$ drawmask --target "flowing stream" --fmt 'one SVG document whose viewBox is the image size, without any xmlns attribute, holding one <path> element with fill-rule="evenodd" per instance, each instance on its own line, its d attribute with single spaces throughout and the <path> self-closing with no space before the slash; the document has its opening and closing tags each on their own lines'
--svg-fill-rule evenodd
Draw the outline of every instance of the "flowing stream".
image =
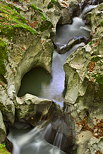
<svg viewBox="0 0 103 154">
<path fill-rule="evenodd" d="M 63 140 L 64 136 L 69 132 L 67 125 L 64 121 L 63 119 L 57 119 L 57 120 L 51 123 L 46 127 L 42 129 L 38 126 L 31 130 L 29 129 L 11 129 L 11 131 L 9 135 L 8 134 L 8 138 L 13 144 L 13 154 L 63 154 L 66 152 L 62 152 L 66 150 L 61 150 L 62 148 Z M 80 47 L 84 46 L 85 44 L 84 42 L 80 42 L 72 47 L 69 51 L 63 54 L 59 54 L 55 50 L 53 54 L 52 69 L 52 79 L 48 80 L 48 84 L 43 82 L 41 84 L 39 93 L 38 97 L 47 98 L 54 101 L 56 103 L 63 107 L 64 98 L 63 97 L 63 92 L 65 88 L 65 74 L 63 66 L 68 56 Z M 55 40 L 55 45 L 59 47 L 61 49 L 67 46 L 68 42 L 72 40 L 73 39 L 78 39 L 82 37 L 88 40 L 90 36 L 90 29 L 86 26 L 84 21 L 82 19 L 85 13 L 96 7 L 95 5 L 90 5 L 84 9 L 79 17 L 77 17 L 73 18 L 73 23 L 71 24 L 63 25 L 58 27 L 57 30 Z M 20 96 L 23 95 L 22 89 L 19 93 Z"/>
</svg>

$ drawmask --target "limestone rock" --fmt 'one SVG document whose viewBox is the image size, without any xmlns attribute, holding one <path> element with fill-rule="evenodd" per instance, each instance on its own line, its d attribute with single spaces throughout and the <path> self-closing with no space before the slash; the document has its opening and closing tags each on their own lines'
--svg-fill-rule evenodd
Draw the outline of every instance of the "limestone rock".
<svg viewBox="0 0 103 154">
<path fill-rule="evenodd" d="M 7 93 L 6 88 L 8 87 L 4 86 L 6 87 L 1 87 L 0 85 L 0 108 L 2 112 L 4 121 L 6 121 L 12 124 L 14 122 L 15 116 L 15 108 L 13 102 L 8 95 L 8 91 Z"/>
<path fill-rule="evenodd" d="M 102 127 L 103 113 L 103 97 L 101 92 L 103 91 L 103 71 L 102 73 L 103 67 L 102 63 L 103 59 L 102 51 L 103 49 L 103 43 L 102 45 L 103 39 L 102 35 L 103 31 L 101 20 L 103 17 L 102 10 L 103 4 L 100 4 L 99 6 L 87 14 L 87 18 L 91 24 L 92 33 L 92 39 L 88 44 L 81 48 L 80 48 L 72 54 L 71 55 L 67 60 L 64 67 L 66 75 L 66 87 L 65 104 L 70 106 L 72 113 L 71 113 L 75 120 L 76 130 L 80 136 L 82 128 L 85 132 L 87 131 L 91 134 L 89 139 L 87 135 L 86 139 L 88 139 L 85 143 L 81 144 L 82 140 L 78 142 L 78 146 L 82 147 L 77 149 L 78 153 L 78 154 L 82 153 L 89 154 L 93 154 L 97 152 L 102 152 L 101 144 L 103 147 L 103 131 Z M 94 143 L 90 143 L 93 139 Z M 100 125 L 100 127 L 97 126 Z"/>
<path fill-rule="evenodd" d="M 77 0 L 66 0 L 68 1 L 62 0 L 58 0 L 59 3 L 62 8 L 61 13 L 61 17 L 59 22 L 61 23 L 59 24 L 65 24 L 73 22 L 72 21 L 72 18 L 76 15 L 74 14 L 79 15 L 80 14 L 80 10 L 79 1 Z"/>
<path fill-rule="evenodd" d="M 50 38 L 50 33 L 54 31 L 55 32 L 57 23 L 62 24 L 71 23 L 74 12 L 78 16 L 80 12 L 80 8 L 77 0 L 69 0 L 64 2 L 60 1 L 41 0 L 37 1 L 31 0 L 26 4 L 24 2 L 18 6 L 18 4 L 10 4 L 13 8 L 8 15 L 3 14 L 8 22 L 7 31 L 5 31 L 5 21 L 3 21 L 4 25 L 1 26 L 0 33 L 1 34 L 0 43 L 2 38 L 3 42 L 2 50 L 6 51 L 7 56 L 3 56 L 3 66 L 4 68 L 3 73 L 0 73 L 0 122 L 2 124 L 0 128 L 0 137 L 1 135 L 0 141 L 4 141 L 6 133 L 4 122 L 11 125 L 14 124 L 15 116 L 17 121 L 25 121 L 34 126 L 42 122 L 43 121 L 47 122 L 52 120 L 52 114 L 56 120 L 58 115 L 61 115 L 61 111 L 59 107 L 55 105 L 52 101 L 27 94 L 23 97 L 19 98 L 17 96 L 18 90 L 20 86 L 23 75 L 27 72 L 33 67 L 39 66 L 45 68 L 49 72 L 51 72 L 52 55 L 54 49 L 53 44 Z M 75 126 L 76 134 L 79 134 L 80 139 L 77 143 L 79 148 L 78 150 L 78 154 L 82 153 L 85 148 L 85 154 L 93 154 L 98 151 L 102 151 L 102 143 L 103 137 L 100 132 L 102 131 L 103 107 L 102 105 L 103 101 L 103 97 L 102 93 L 103 89 L 103 80 L 102 75 L 103 65 L 101 65 L 103 62 L 102 50 L 103 48 L 103 30 L 102 13 L 103 4 L 101 4 L 96 8 L 92 12 L 88 13 L 86 17 L 91 25 L 92 35 L 92 40 L 84 47 L 79 49 L 67 59 L 64 67 L 66 74 L 66 83 L 65 105 L 67 109 L 67 115 L 70 111 L 75 121 Z M 11 14 L 14 13 L 14 17 L 12 21 Z M 69 126 L 69 118 L 67 118 L 68 124 Z M 18 8 L 19 7 L 19 12 L 17 12 Z M 84 137 L 82 138 L 82 134 Z"/>
<path fill-rule="evenodd" d="M 0 112 L 0 143 L 1 143 L 5 140 L 6 134 L 6 129 L 3 121 L 3 117 L 1 111 Z"/>
<path fill-rule="evenodd" d="M 35 96 L 28 94 L 27 93 L 24 97 L 20 98 L 16 97 L 16 106 L 17 118 L 20 120 L 18 121 L 22 120 L 29 121 L 27 122 L 35 126 L 37 124 L 41 124 L 42 122 L 51 121 L 52 119 L 53 118 L 61 113 L 61 110 L 58 108 L 56 106 L 51 100 L 39 98 Z M 52 116 L 55 115 L 54 117 Z"/>
<path fill-rule="evenodd" d="M 28 7 L 28 4 L 15 4 L 11 2 L 7 2 L 3 1 L 0 3 L 1 8 L 5 7 L 11 11 L 8 15 L 4 12 L 3 12 L 2 16 L 8 17 L 8 21 L 7 34 L 3 28 L 5 23 L 3 20 L 1 27 L 0 28 L 0 35 L 1 33 L 0 40 L 0 50 L 2 51 L 6 51 L 2 54 L 4 59 L 2 59 L 3 63 L 3 68 L 5 65 L 5 71 L 0 72 L 0 109 L 3 115 L 3 118 L 7 125 L 11 125 L 14 123 L 15 117 L 15 105 L 17 105 L 16 97 L 17 95 L 18 90 L 20 86 L 21 80 L 24 74 L 29 71 L 32 67 L 34 67 L 38 66 L 43 67 L 49 72 L 51 72 L 51 68 L 52 54 L 54 49 L 53 44 L 50 38 L 50 31 L 48 35 L 48 29 L 50 30 L 47 25 L 46 30 L 44 29 L 42 30 L 47 32 L 43 33 L 40 29 L 38 31 L 41 33 L 34 33 L 35 29 L 34 25 L 31 24 L 32 20 L 29 20 L 33 14 L 37 13 L 40 24 L 41 26 L 45 17 L 41 10 L 38 7 L 38 10 L 33 9 L 30 5 L 30 3 Z M 16 23 L 11 26 L 11 14 L 12 14 L 15 13 L 13 17 L 12 22 L 15 20 Z M 28 15 L 27 18 L 23 15 L 27 13 L 28 11 Z M 18 19 L 16 21 L 15 19 L 18 15 Z M 19 12 L 17 11 L 19 6 Z M 4 56 L 4 53 L 6 53 L 6 56 Z M 4 11 L 5 10 L 3 8 L 2 11 Z M 45 20 L 47 22 L 48 22 L 46 18 Z M 25 5 L 25 10 L 24 8 L 23 10 L 24 6 Z M 15 27 L 15 24 L 16 24 L 17 27 Z M 33 17 L 33 21 L 34 23 L 34 19 Z M 35 28 L 39 28 L 38 26 Z M 41 35 L 39 34 L 42 33 Z"/>
</svg>

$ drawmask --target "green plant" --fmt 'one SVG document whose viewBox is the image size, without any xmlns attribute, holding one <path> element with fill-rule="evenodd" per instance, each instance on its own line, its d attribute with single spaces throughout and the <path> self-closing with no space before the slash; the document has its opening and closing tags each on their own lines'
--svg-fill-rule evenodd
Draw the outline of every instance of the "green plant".
<svg viewBox="0 0 103 154">
<path fill-rule="evenodd" d="M 92 75 L 95 79 L 98 84 L 103 84 L 103 75 L 99 73 L 94 74 Z"/>
<path fill-rule="evenodd" d="M 10 154 L 6 149 L 6 148 L 5 144 L 0 144 L 0 154 Z"/>
<path fill-rule="evenodd" d="M 56 3 L 58 1 L 56 0 L 51 0 L 52 3 Z"/>
<path fill-rule="evenodd" d="M 103 20 L 101 20 L 100 23 L 101 26 L 103 26 Z"/>
<path fill-rule="evenodd" d="M 100 61 L 101 59 L 101 57 L 96 56 L 92 58 L 91 61 L 96 62 Z"/>
</svg>

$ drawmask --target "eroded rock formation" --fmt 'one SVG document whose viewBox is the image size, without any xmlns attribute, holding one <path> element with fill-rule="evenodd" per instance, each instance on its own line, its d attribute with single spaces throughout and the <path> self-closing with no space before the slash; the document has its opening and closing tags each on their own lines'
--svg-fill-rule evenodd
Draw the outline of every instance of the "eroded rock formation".
<svg viewBox="0 0 103 154">
<path fill-rule="evenodd" d="M 19 121 L 25 121 L 33 126 L 45 120 L 47 123 L 51 121 L 60 115 L 61 115 L 62 111 L 59 106 L 55 104 L 51 101 L 47 99 L 43 99 L 27 94 L 21 98 L 16 97 L 19 90 L 22 78 L 31 68 L 36 67 L 42 67 L 51 73 L 52 56 L 54 48 L 51 37 L 56 31 L 56 24 L 63 24 L 72 23 L 72 17 L 74 17 L 76 11 L 76 16 L 80 14 L 82 7 L 81 9 L 77 0 L 65 1 L 52 1 L 48 0 L 44 1 L 39 1 L 35 2 L 35 6 L 33 0 L 26 2 L 16 4 L 16 3 L 1 1 L 0 5 L 2 9 L 1 14 L 2 25 L 0 21 L 0 34 L 1 32 L 0 41 L 0 55 L 1 53 L 0 62 L 0 124 L 0 143 L 5 142 L 5 138 L 7 134 L 6 129 L 8 132 L 8 126 L 13 126 L 15 119 Z M 103 149 L 103 97 L 102 93 L 103 89 L 103 52 L 103 43 L 103 20 L 102 13 L 103 4 L 99 4 L 98 6 L 90 12 L 85 17 L 89 24 L 91 28 L 91 34 L 92 38 L 90 42 L 86 45 L 84 47 L 80 48 L 68 58 L 64 66 L 66 76 L 65 87 L 66 85 L 65 94 L 65 104 L 64 109 L 67 114 L 71 114 L 74 120 L 75 124 L 75 132 L 76 144 L 78 145 L 77 152 L 79 154 L 81 153 L 86 154 L 95 154 L 102 153 Z M 6 6 L 7 12 L 3 10 Z M 12 16 L 13 14 L 14 16 L 11 22 Z M 54 113 L 55 117 L 51 117 Z"/>
</svg>

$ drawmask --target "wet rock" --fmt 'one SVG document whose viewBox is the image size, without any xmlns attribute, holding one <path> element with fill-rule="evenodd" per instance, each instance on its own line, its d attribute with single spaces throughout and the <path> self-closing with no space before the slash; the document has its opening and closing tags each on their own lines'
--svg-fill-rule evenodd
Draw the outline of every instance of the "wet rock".
<svg viewBox="0 0 103 154">
<path fill-rule="evenodd" d="M 61 13 L 61 17 L 59 21 L 59 24 L 67 24 L 72 22 L 72 18 L 78 16 L 80 13 L 80 9 L 79 2 L 77 0 L 73 0 L 69 1 L 70 0 L 65 1 L 61 1 L 63 0 L 59 1 L 60 4 L 62 8 Z"/>
<path fill-rule="evenodd" d="M 28 94 L 27 93 L 24 97 L 20 98 L 17 97 L 16 100 L 16 116 L 18 121 L 23 120 L 27 121 L 29 123 L 34 126 L 38 124 L 40 124 L 46 121 L 50 121 L 53 120 L 51 119 L 56 117 L 62 112 L 59 107 L 58 109 L 55 104 L 50 100 L 39 98 L 35 96 Z M 55 116 L 52 115 L 54 114 Z"/>
<path fill-rule="evenodd" d="M 10 152 L 12 152 L 13 148 L 13 144 L 6 138 L 5 142 L 7 150 Z"/>
<path fill-rule="evenodd" d="M 70 114 L 63 113 L 56 118 L 56 119 L 54 118 L 52 122 L 46 127 L 45 132 L 46 132 L 44 137 L 46 140 L 47 141 L 52 144 L 58 147 L 63 151 L 67 153 L 71 153 L 70 154 L 74 153 L 76 149 L 75 148 L 75 135 L 74 131 L 75 127 L 74 129 L 73 119 Z"/>
<path fill-rule="evenodd" d="M 69 41 L 69 43 L 65 46 L 67 47 L 63 47 L 59 48 L 57 45 L 57 52 L 61 54 L 63 54 L 67 52 L 72 48 L 73 48 L 73 46 L 82 42 L 85 42 L 86 44 L 87 40 L 85 38 L 81 37 L 82 38 L 77 39 L 79 38 L 75 39 L 73 39 Z M 88 46 L 87 50 L 90 50 Z"/>
</svg>

